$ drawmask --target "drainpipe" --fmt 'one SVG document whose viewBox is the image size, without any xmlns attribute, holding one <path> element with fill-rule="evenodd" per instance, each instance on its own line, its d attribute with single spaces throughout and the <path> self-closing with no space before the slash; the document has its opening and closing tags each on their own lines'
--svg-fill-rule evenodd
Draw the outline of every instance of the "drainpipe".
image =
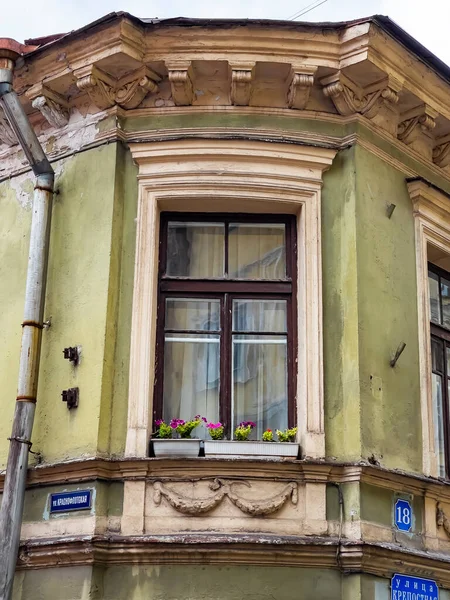
<svg viewBox="0 0 450 600">
<path fill-rule="evenodd" d="M 12 87 L 15 62 L 23 52 L 24 46 L 12 40 L 0 39 L 0 103 L 11 126 L 14 131 L 36 177 L 34 192 L 24 314 L 19 372 L 18 390 L 15 407 L 0 516 L 0 600 L 10 600 L 19 548 L 28 461 L 35 410 L 38 381 L 47 269 L 51 214 L 54 180 L 54 172 L 41 146 L 16 93 Z"/>
</svg>

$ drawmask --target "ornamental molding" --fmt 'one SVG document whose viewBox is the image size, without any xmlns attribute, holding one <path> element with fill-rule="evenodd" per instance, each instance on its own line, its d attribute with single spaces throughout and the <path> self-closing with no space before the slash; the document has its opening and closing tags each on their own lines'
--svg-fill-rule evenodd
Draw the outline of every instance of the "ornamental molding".
<svg viewBox="0 0 450 600">
<path fill-rule="evenodd" d="M 158 89 L 158 82 L 161 81 L 161 77 L 150 69 L 144 66 L 134 71 L 119 79 L 115 79 L 94 65 L 90 65 L 87 67 L 72 72 L 77 80 L 77 86 L 79 90 L 88 94 L 91 100 L 99 109 L 104 110 L 117 105 L 125 109 L 132 109 L 137 108 L 149 93 L 155 93 Z"/>
<path fill-rule="evenodd" d="M 61 128 L 68 124 L 69 118 L 69 104 L 63 96 L 53 91 L 42 84 L 39 84 L 34 86 L 27 91 L 26 95 L 32 102 L 33 108 L 39 110 L 49 124 L 55 128 Z"/>
<path fill-rule="evenodd" d="M 310 97 L 311 90 L 314 84 L 314 77 L 318 67 L 292 67 L 291 80 L 289 87 L 287 101 L 288 107 L 291 108 L 300 110 L 305 109 Z"/>
<path fill-rule="evenodd" d="M 231 104 L 238 106 L 247 106 L 250 104 L 255 63 L 243 64 L 234 64 L 230 63 L 231 73 Z"/>
<path fill-rule="evenodd" d="M 383 105 L 387 105 L 391 108 L 397 104 L 399 99 L 398 93 L 401 88 L 401 84 L 392 78 L 388 78 L 379 82 L 363 88 L 359 86 L 349 79 L 342 71 L 338 72 L 330 76 L 321 79 L 324 94 L 332 100 L 339 114 L 346 116 L 356 113 L 363 115 L 369 119 L 373 119 L 379 112 Z"/>
<path fill-rule="evenodd" d="M 183 495 L 168 487 L 160 481 L 153 482 L 153 500 L 156 505 L 160 505 L 162 497 L 178 512 L 191 516 L 202 515 L 216 508 L 226 496 L 238 509 L 251 516 L 265 516 L 279 511 L 290 498 L 293 505 L 298 503 L 298 490 L 296 482 L 290 482 L 277 494 L 265 499 L 253 500 L 246 499 L 235 490 L 236 486 L 252 487 L 249 481 L 241 480 L 228 480 L 216 478 L 207 486 L 214 493 L 208 497 L 194 498 Z"/>
<path fill-rule="evenodd" d="M 437 526 L 443 528 L 448 537 L 450 538 L 450 521 L 442 507 L 438 502 L 436 512 L 436 522 Z"/>
<path fill-rule="evenodd" d="M 6 145 L 10 147 L 18 144 L 17 138 L 5 115 L 3 110 L 0 108 L 0 143 Z"/>
<path fill-rule="evenodd" d="M 432 158 L 433 156 L 433 162 L 438 166 L 444 168 L 450 165 L 450 134 L 437 139 L 436 144 L 433 149 Z"/>
<path fill-rule="evenodd" d="M 433 135 L 433 131 L 436 125 L 436 119 L 438 115 L 437 111 L 428 106 L 424 105 L 413 109 L 401 115 L 397 133 L 398 139 L 428 158 L 428 160 L 432 160 Z"/>
<path fill-rule="evenodd" d="M 388 579 L 401 568 L 402 573 L 436 580 L 439 586 L 450 588 L 450 560 L 441 553 L 402 549 L 397 544 L 353 542 L 331 537 L 308 536 L 304 537 L 255 534 L 200 534 L 184 532 L 178 535 L 138 536 L 129 537 L 115 534 L 60 537 L 21 542 L 19 553 L 18 570 L 99 564 L 103 565 L 123 565 L 148 564 L 159 565 L 188 564 L 202 564 L 206 555 L 208 564 L 223 565 L 262 565 L 273 566 L 275 552 L 277 566 L 304 567 L 337 570 L 344 573 L 353 572 L 365 573 Z"/>
<path fill-rule="evenodd" d="M 168 71 L 168 77 L 171 88 L 172 98 L 176 106 L 188 106 L 192 104 L 194 98 L 194 94 L 192 80 L 192 72 L 191 61 L 181 63 L 166 64 Z"/>
</svg>

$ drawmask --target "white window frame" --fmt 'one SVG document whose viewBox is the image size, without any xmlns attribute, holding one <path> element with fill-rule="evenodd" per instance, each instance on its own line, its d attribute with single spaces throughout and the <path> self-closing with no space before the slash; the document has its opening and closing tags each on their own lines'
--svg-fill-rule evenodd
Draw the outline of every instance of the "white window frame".
<svg viewBox="0 0 450 600">
<path fill-rule="evenodd" d="M 297 417 L 300 442 L 304 456 L 319 458 L 325 455 L 323 379 L 321 230 L 321 190 L 323 173 L 332 163 L 336 150 L 300 145 L 238 140 L 185 139 L 176 141 L 155 142 L 130 144 L 132 154 L 139 167 L 139 192 L 131 338 L 126 456 L 147 457 L 152 420 L 156 343 L 156 325 L 159 243 L 159 216 L 161 211 L 276 213 L 297 215 L 298 274 L 297 293 L 298 330 Z"/>
</svg>

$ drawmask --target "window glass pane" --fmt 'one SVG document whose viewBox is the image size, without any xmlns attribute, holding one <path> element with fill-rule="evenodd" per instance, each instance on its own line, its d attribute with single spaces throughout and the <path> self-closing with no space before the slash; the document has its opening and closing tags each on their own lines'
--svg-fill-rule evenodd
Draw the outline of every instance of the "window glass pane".
<svg viewBox="0 0 450 600">
<path fill-rule="evenodd" d="M 165 337 L 164 362 L 164 374 L 163 417 L 166 422 L 174 418 L 189 419 L 198 414 L 205 416 L 208 420 L 216 422 L 219 416 L 220 360 L 220 335 L 208 334 L 197 334 L 167 333 Z M 198 436 L 198 431 L 193 434 Z"/>
<path fill-rule="evenodd" d="M 439 476 L 445 477 L 445 458 L 444 435 L 443 393 L 442 386 L 442 377 L 432 373 L 432 389 L 433 411 L 433 418 L 435 429 L 435 447 L 439 472 Z"/>
<path fill-rule="evenodd" d="M 432 363 L 432 370 L 439 373 L 443 373 L 444 369 L 443 344 L 443 342 L 434 338 L 431 339 Z"/>
<path fill-rule="evenodd" d="M 440 298 L 439 287 L 439 280 L 437 275 L 429 270 L 428 277 L 429 287 L 430 309 L 431 321 L 440 324 L 441 322 Z"/>
<path fill-rule="evenodd" d="M 233 300 L 233 322 L 232 326 L 234 331 L 251 332 L 278 332 L 283 333 L 287 331 L 286 316 L 286 300 L 253 300 L 243 299 L 243 300 Z"/>
<path fill-rule="evenodd" d="M 260 439 L 264 430 L 270 427 L 274 432 L 277 428 L 284 429 L 288 426 L 287 371 L 287 340 L 285 335 L 271 336 L 233 335 L 232 360 L 233 364 L 232 383 L 232 422 L 233 430 L 242 421 L 252 421 L 256 423 L 256 428 L 252 430 L 251 439 Z"/>
<path fill-rule="evenodd" d="M 215 278 L 224 276 L 224 225 L 219 223 L 181 222 L 172 221 L 168 223 L 167 244 L 167 254 L 166 275 L 171 276 L 195 278 Z"/>
<path fill-rule="evenodd" d="M 442 323 L 445 327 L 450 328 L 450 281 L 442 277 L 441 280 L 441 294 L 442 312 L 442 316 L 443 322 Z"/>
<path fill-rule="evenodd" d="M 285 239 L 285 224 L 263 224 L 229 223 L 229 278 L 259 279 L 286 279 Z"/>
<path fill-rule="evenodd" d="M 195 330 L 216 331 L 220 331 L 220 301 L 192 298 L 167 298 L 166 303 L 165 328 L 171 330 Z"/>
</svg>

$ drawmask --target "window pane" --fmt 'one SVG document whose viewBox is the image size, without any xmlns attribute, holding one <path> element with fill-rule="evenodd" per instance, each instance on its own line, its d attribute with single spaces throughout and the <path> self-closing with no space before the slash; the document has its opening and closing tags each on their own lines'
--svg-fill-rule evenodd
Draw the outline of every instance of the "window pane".
<svg viewBox="0 0 450 600">
<path fill-rule="evenodd" d="M 204 416 L 211 421 L 217 421 L 219 416 L 220 360 L 220 335 L 206 334 L 177 334 L 171 333 L 165 335 L 164 364 L 164 379 L 163 416 L 166 421 L 175 418 L 189 419 L 198 414 Z"/>
<path fill-rule="evenodd" d="M 444 278 L 441 278 L 441 293 L 442 313 L 443 321 L 442 323 L 445 327 L 450 328 L 450 281 Z"/>
<path fill-rule="evenodd" d="M 440 324 L 441 322 L 440 298 L 439 289 L 439 280 L 437 275 L 429 270 L 428 277 L 429 287 L 430 309 L 431 321 Z"/>
<path fill-rule="evenodd" d="M 211 300 L 191 298 L 167 298 L 166 303 L 165 328 L 171 330 L 195 330 L 216 331 L 220 330 L 220 300 Z"/>
<path fill-rule="evenodd" d="M 232 416 L 233 430 L 242 421 L 254 421 L 257 425 L 251 435 L 251 439 L 260 439 L 264 430 L 270 427 L 274 432 L 277 428 L 284 429 L 288 426 L 287 373 L 287 341 L 286 336 L 268 336 L 234 335 L 232 349 L 233 372 L 232 377 Z"/>
<path fill-rule="evenodd" d="M 442 388 L 442 377 L 432 373 L 432 389 L 433 411 L 433 418 L 435 429 L 435 447 L 439 473 L 439 476 L 445 477 L 445 457 L 444 434 L 444 422 Z"/>
<path fill-rule="evenodd" d="M 173 222 L 168 222 L 166 275 L 173 276 L 195 278 L 215 278 L 224 276 L 224 225 L 219 223 Z"/>
<path fill-rule="evenodd" d="M 229 278 L 259 279 L 286 279 L 285 241 L 285 224 L 243 224 L 229 223 Z"/>
<path fill-rule="evenodd" d="M 434 338 L 431 339 L 432 363 L 432 370 L 439 373 L 443 373 L 444 369 L 443 344 L 443 342 Z"/>
<path fill-rule="evenodd" d="M 286 316 L 286 300 L 233 300 L 233 330 L 245 332 L 278 332 L 283 333 L 287 331 Z"/>
</svg>

